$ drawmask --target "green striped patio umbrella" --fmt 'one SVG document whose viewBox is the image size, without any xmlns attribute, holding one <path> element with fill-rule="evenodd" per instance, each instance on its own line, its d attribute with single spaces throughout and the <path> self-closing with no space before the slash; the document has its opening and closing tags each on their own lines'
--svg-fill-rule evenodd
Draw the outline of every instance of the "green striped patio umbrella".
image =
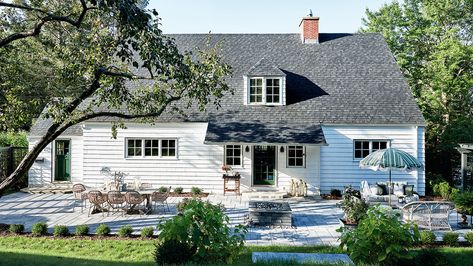
<svg viewBox="0 0 473 266">
<path fill-rule="evenodd" d="M 360 168 L 369 169 L 376 171 L 389 171 L 389 185 L 392 181 L 391 172 L 392 170 L 403 171 L 407 172 L 423 168 L 423 165 L 414 157 L 408 153 L 404 151 L 398 149 L 392 148 L 388 148 L 373 152 L 361 160 L 359 164 Z M 389 195 L 389 205 L 391 205 L 391 189 L 388 189 Z"/>
</svg>

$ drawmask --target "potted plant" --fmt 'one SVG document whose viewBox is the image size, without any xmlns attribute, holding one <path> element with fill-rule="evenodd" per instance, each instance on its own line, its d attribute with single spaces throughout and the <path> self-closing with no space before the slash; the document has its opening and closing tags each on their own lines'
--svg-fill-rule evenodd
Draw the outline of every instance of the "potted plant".
<svg viewBox="0 0 473 266">
<path fill-rule="evenodd" d="M 228 174 L 229 173 L 227 172 L 232 171 L 232 167 L 228 165 L 222 165 L 221 169 L 226 172 L 225 173 L 227 176 Z"/>
<path fill-rule="evenodd" d="M 473 191 L 469 191 L 471 192 L 467 192 L 459 193 L 453 197 L 453 200 L 458 213 L 462 213 L 462 220 L 459 224 L 461 225 L 459 226 L 468 226 L 467 217 L 467 215 L 470 215 L 470 227 L 472 226 L 473 206 Z"/>
<path fill-rule="evenodd" d="M 340 206 L 344 212 L 344 217 L 340 221 L 342 225 L 348 227 L 352 227 L 356 226 L 363 216 L 365 215 L 368 208 L 368 205 L 361 197 L 360 191 L 354 189 L 350 186 L 345 189 L 342 200 L 340 203 Z"/>
</svg>

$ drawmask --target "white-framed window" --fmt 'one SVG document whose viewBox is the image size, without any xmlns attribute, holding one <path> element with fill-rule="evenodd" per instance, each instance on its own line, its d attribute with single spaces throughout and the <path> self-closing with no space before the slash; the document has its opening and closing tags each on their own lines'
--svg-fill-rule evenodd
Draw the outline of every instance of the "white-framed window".
<svg viewBox="0 0 473 266">
<path fill-rule="evenodd" d="M 177 139 L 160 139 L 138 138 L 127 138 L 125 144 L 126 142 L 126 152 L 125 157 L 128 158 L 177 158 Z"/>
<path fill-rule="evenodd" d="M 282 78 L 274 77 L 269 78 L 261 77 L 255 77 L 249 79 L 248 100 L 249 104 L 262 104 L 262 105 L 266 104 L 268 105 L 281 104 L 282 100 Z"/>
<path fill-rule="evenodd" d="M 143 153 L 142 152 L 142 139 L 128 139 L 127 142 L 127 157 L 141 157 Z"/>
<path fill-rule="evenodd" d="M 304 146 L 287 146 L 287 166 L 290 167 L 305 167 L 305 151 Z"/>
<path fill-rule="evenodd" d="M 240 145 L 225 145 L 225 164 L 231 166 L 242 166 L 242 146 Z"/>
<path fill-rule="evenodd" d="M 389 146 L 389 140 L 354 140 L 354 159 L 362 159 L 364 158 L 371 153 L 378 150 L 388 148 Z"/>
</svg>

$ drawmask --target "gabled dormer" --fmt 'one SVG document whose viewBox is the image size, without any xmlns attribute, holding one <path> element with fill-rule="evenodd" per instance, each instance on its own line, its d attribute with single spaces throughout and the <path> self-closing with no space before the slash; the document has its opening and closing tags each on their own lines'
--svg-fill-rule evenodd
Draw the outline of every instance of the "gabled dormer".
<svg viewBox="0 0 473 266">
<path fill-rule="evenodd" d="M 286 74 L 281 69 L 270 63 L 266 58 L 262 58 L 252 67 L 248 71 L 244 76 L 244 105 L 286 105 Z"/>
</svg>

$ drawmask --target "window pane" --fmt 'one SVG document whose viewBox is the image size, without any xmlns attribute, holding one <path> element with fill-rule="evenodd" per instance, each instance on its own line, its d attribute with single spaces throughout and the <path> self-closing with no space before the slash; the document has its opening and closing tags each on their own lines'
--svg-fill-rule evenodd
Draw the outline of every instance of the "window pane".
<svg viewBox="0 0 473 266">
<path fill-rule="evenodd" d="M 380 149 L 386 149 L 387 147 L 387 142 L 380 142 Z"/>
<path fill-rule="evenodd" d="M 134 140 L 129 139 L 128 142 L 128 147 L 133 148 L 134 146 Z"/>
<path fill-rule="evenodd" d="M 173 156 L 172 157 L 176 156 L 176 153 L 174 148 L 171 148 L 169 151 L 169 156 Z"/>
<path fill-rule="evenodd" d="M 362 154 L 361 150 L 355 150 L 355 158 L 362 158 Z"/>
<path fill-rule="evenodd" d="M 141 148 L 140 146 L 139 148 L 135 148 L 135 156 L 141 156 L 142 155 Z"/>
<path fill-rule="evenodd" d="M 355 149 L 361 149 L 361 142 L 359 141 L 355 141 Z"/>
<path fill-rule="evenodd" d="M 369 141 L 363 141 L 362 144 L 363 149 L 369 149 Z"/>
<path fill-rule="evenodd" d="M 147 147 L 151 147 L 152 145 L 151 146 L 152 141 L 150 140 L 145 140 L 145 149 Z"/>
<path fill-rule="evenodd" d="M 369 150 L 363 150 L 362 153 L 363 158 L 369 155 Z"/>
<path fill-rule="evenodd" d="M 289 156 L 290 157 L 295 157 L 296 154 L 294 149 L 292 148 L 288 148 L 289 150 L 289 154 L 288 152 Z"/>
<path fill-rule="evenodd" d="M 275 87 L 279 87 L 280 79 L 274 79 L 274 85 Z"/>
<path fill-rule="evenodd" d="M 269 86 L 273 86 L 273 79 L 267 79 L 266 82 L 267 80 L 266 85 Z"/>
<path fill-rule="evenodd" d="M 152 156 L 152 153 L 150 148 L 145 148 L 145 156 Z"/>
<path fill-rule="evenodd" d="M 233 166 L 234 165 L 241 165 L 240 159 L 241 158 L 238 157 L 234 158 Z"/>
<path fill-rule="evenodd" d="M 128 148 L 128 156 L 135 156 L 134 151 L 134 149 L 132 148 Z"/>
<path fill-rule="evenodd" d="M 297 159 L 293 158 L 289 158 L 288 163 L 289 166 L 295 166 L 295 160 Z"/>
<path fill-rule="evenodd" d="M 297 159 L 296 160 L 296 166 L 303 166 L 303 159 L 299 158 Z"/>
</svg>

